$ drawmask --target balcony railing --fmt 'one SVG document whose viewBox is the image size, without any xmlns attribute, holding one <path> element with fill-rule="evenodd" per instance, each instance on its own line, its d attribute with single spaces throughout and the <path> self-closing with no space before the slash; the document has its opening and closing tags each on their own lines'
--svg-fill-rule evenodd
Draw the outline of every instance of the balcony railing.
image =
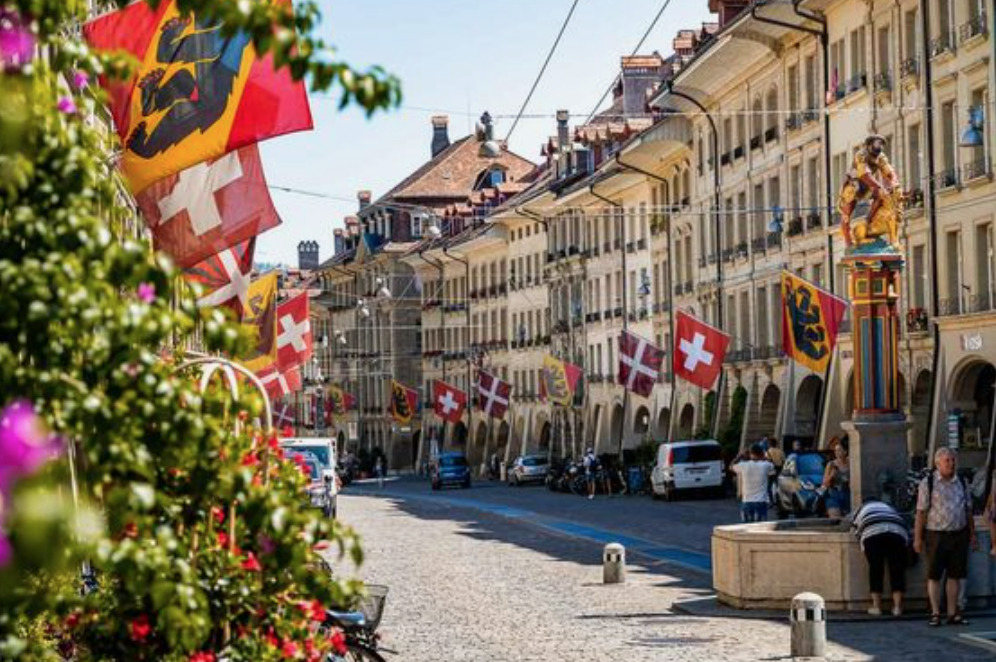
<svg viewBox="0 0 996 662">
<path fill-rule="evenodd" d="M 981 13 L 963 24 L 959 28 L 959 33 L 960 43 L 964 43 L 974 37 L 985 34 L 987 27 L 986 17 L 984 13 Z"/>
<path fill-rule="evenodd" d="M 765 143 L 772 142 L 778 139 L 778 132 L 777 127 L 769 127 L 764 133 L 764 139 Z"/>
<path fill-rule="evenodd" d="M 892 78 L 890 72 L 881 72 L 875 75 L 874 82 L 875 89 L 880 92 L 887 92 L 892 90 Z"/>
<path fill-rule="evenodd" d="M 922 208 L 924 205 L 924 194 L 923 189 L 917 188 L 909 191 L 907 195 L 906 205 L 907 209 L 913 209 Z"/>
<path fill-rule="evenodd" d="M 806 226 L 807 230 L 817 229 L 822 227 L 822 220 L 821 216 L 818 212 L 814 212 L 807 215 L 806 220 Z"/>
<path fill-rule="evenodd" d="M 777 231 L 767 233 L 767 249 L 780 249 L 782 246 L 782 233 Z"/>
<path fill-rule="evenodd" d="M 916 57 L 910 57 L 902 60 L 900 64 L 900 77 L 903 79 L 910 77 L 915 77 L 919 75 L 919 59 Z"/>
<path fill-rule="evenodd" d="M 739 243 L 733 248 L 738 258 L 746 258 L 748 255 L 748 243 L 745 241 Z"/>
<path fill-rule="evenodd" d="M 982 294 L 974 294 L 969 296 L 966 304 L 966 308 L 965 312 L 970 313 L 975 313 L 992 311 L 996 306 L 996 292 L 990 291 Z"/>
<path fill-rule="evenodd" d="M 785 122 L 785 127 L 786 131 L 793 131 L 801 128 L 802 124 L 802 120 L 801 113 L 792 113 L 786 117 Z"/>
<path fill-rule="evenodd" d="M 722 251 L 722 260 L 725 262 L 732 262 L 735 256 L 733 248 L 729 248 Z"/>
<path fill-rule="evenodd" d="M 953 39 L 951 33 L 944 33 L 934 38 L 929 41 L 929 49 L 930 57 L 933 58 L 946 52 L 949 52 L 953 50 Z"/>
<path fill-rule="evenodd" d="M 912 308 L 907 313 L 907 318 L 906 322 L 907 332 L 912 333 L 926 332 L 929 328 L 929 318 L 926 310 L 922 308 Z"/>
<path fill-rule="evenodd" d="M 802 111 L 801 116 L 800 114 L 802 124 L 807 124 L 818 120 L 820 116 L 820 110 L 812 109 Z"/>
<path fill-rule="evenodd" d="M 739 159 L 744 157 L 744 148 L 742 145 L 736 147 L 733 151 L 733 156 L 734 160 Z"/>
<path fill-rule="evenodd" d="M 762 143 L 762 136 L 755 136 L 750 138 L 749 145 L 751 150 L 761 149 Z"/>
<path fill-rule="evenodd" d="M 939 312 L 940 316 L 957 315 L 961 314 L 963 308 L 961 300 L 957 298 L 951 299 L 941 299 L 939 302 Z"/>
<path fill-rule="evenodd" d="M 751 244 L 751 248 L 754 253 L 765 253 L 767 248 L 767 236 L 760 236 L 752 239 Z"/>
<path fill-rule="evenodd" d="M 748 347 L 744 349 L 740 349 L 729 352 L 726 357 L 726 361 L 730 363 L 739 363 L 751 361 L 751 351 Z"/>
<path fill-rule="evenodd" d="M 636 243 L 638 251 L 639 250 L 645 250 L 647 247 L 647 240 L 643 238 L 640 238 Z"/>
<path fill-rule="evenodd" d="M 635 250 L 635 242 L 630 241 L 626 245 L 626 252 L 629 253 L 633 253 Z"/>
<path fill-rule="evenodd" d="M 720 162 L 722 166 L 727 166 L 731 164 L 732 160 L 732 153 L 728 151 L 722 154 L 720 158 Z"/>
<path fill-rule="evenodd" d="M 613 316 L 617 318 L 618 318 L 622 317 L 623 313 L 623 308 L 621 307 L 616 307 L 613 311 Z"/>
<path fill-rule="evenodd" d="M 788 224 L 787 233 L 789 237 L 799 236 L 803 233 L 804 229 L 803 217 L 795 217 L 790 220 Z"/>
<path fill-rule="evenodd" d="M 958 185 L 958 173 L 956 168 L 948 168 L 934 175 L 934 181 L 935 187 L 939 190 L 950 188 Z"/>
<path fill-rule="evenodd" d="M 983 158 L 967 164 L 962 167 L 962 181 L 967 182 L 978 178 L 991 177 L 992 173 L 991 165 L 988 158 Z"/>
</svg>

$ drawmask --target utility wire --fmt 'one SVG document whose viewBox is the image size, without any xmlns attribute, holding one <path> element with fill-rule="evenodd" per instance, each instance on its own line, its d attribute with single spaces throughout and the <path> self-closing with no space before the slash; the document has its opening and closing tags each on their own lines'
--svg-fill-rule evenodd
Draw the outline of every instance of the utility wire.
<svg viewBox="0 0 996 662">
<path fill-rule="evenodd" d="M 638 43 L 630 55 L 631 57 L 637 53 L 644 43 L 669 5 L 672 0 L 665 0 Z M 615 79 L 613 79 L 609 86 L 592 109 L 584 123 L 588 124 L 597 111 L 599 107 L 611 91 L 615 85 Z"/>
<path fill-rule="evenodd" d="M 573 0 L 571 7 L 565 19 L 562 24 L 550 50 L 535 80 L 505 138 L 507 144 L 528 104 L 531 99 L 553 56 L 580 0 Z"/>
</svg>

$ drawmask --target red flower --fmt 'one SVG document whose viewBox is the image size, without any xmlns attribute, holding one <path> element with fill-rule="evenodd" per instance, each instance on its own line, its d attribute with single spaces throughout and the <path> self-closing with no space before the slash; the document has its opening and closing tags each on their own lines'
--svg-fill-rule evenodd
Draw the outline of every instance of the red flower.
<svg viewBox="0 0 996 662">
<path fill-rule="evenodd" d="M 203 651 L 201 652 L 197 652 L 193 654 L 189 657 L 189 662 L 215 662 L 216 659 L 214 654 L 210 652 Z"/>
<path fill-rule="evenodd" d="M 214 518 L 216 522 L 219 526 L 223 524 L 226 518 L 225 511 L 221 508 L 217 506 L 211 507 L 211 514 Z"/>
<path fill-rule="evenodd" d="M 122 531 L 122 537 L 125 538 L 135 539 L 138 535 L 138 528 L 136 522 L 128 522 L 124 527 Z"/>
<path fill-rule="evenodd" d="M 336 630 L 330 637 L 330 641 L 336 653 L 341 656 L 347 654 L 347 649 L 345 637 L 342 631 Z"/>
<path fill-rule="evenodd" d="M 258 463 L 258 457 L 254 452 L 250 452 L 243 457 L 241 462 L 242 466 L 249 467 L 255 467 Z"/>
<path fill-rule="evenodd" d="M 310 617 L 310 620 L 317 621 L 324 621 L 326 616 L 325 609 L 319 600 L 312 600 L 310 601 L 302 601 L 297 604 L 297 607 L 305 616 Z"/>
<path fill-rule="evenodd" d="M 280 643 L 279 639 L 275 635 L 272 626 L 267 629 L 265 636 L 266 641 L 273 647 L 279 647 Z"/>
<path fill-rule="evenodd" d="M 288 425 L 283 427 L 281 431 L 280 436 L 285 437 L 293 437 L 294 431 L 292 427 Z"/>
<path fill-rule="evenodd" d="M 290 659 L 296 657 L 298 652 L 298 648 L 296 644 L 289 640 L 284 640 L 281 647 L 281 651 L 284 657 Z"/>
<path fill-rule="evenodd" d="M 78 626 L 81 618 L 81 615 L 79 611 L 71 613 L 65 620 L 64 623 L 64 627 L 68 629 L 72 629 Z"/>
<path fill-rule="evenodd" d="M 250 551 L 246 554 L 246 558 L 242 562 L 241 566 L 243 570 L 254 572 L 260 572 L 262 568 L 254 553 Z"/>
<path fill-rule="evenodd" d="M 275 450 L 279 448 L 279 441 L 278 437 L 274 434 L 275 435 L 270 436 L 267 442 L 270 449 Z"/>
<path fill-rule="evenodd" d="M 219 531 L 217 534 L 217 542 L 219 547 L 224 548 L 228 547 L 230 541 L 229 537 L 227 533 L 223 531 Z"/>
<path fill-rule="evenodd" d="M 152 629 L 147 615 L 141 614 L 133 620 L 130 625 L 131 635 L 131 640 L 138 642 L 142 642 L 146 640 L 150 634 Z"/>
</svg>

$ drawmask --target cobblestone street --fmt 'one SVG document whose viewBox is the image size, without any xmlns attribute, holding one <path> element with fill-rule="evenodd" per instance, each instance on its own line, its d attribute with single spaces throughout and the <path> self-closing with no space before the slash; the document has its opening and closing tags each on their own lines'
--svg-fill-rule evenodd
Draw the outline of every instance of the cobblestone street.
<svg viewBox="0 0 996 662">
<path fill-rule="evenodd" d="M 680 565 L 638 553 L 630 555 L 628 583 L 624 586 L 601 585 L 601 543 L 590 538 L 597 530 L 609 537 L 621 527 L 627 536 L 638 533 L 628 529 L 632 510 L 656 509 L 684 522 L 676 530 L 695 532 L 696 539 L 670 541 L 692 550 L 708 548 L 708 522 L 692 523 L 706 508 L 725 516 L 733 502 L 724 501 L 659 504 L 646 499 L 588 500 L 536 490 L 517 490 L 491 485 L 458 492 L 430 493 L 426 484 L 406 481 L 387 485 L 382 492 L 370 485 L 352 486 L 342 496 L 340 515 L 362 535 L 367 560 L 359 574 L 367 581 L 391 586 L 382 629 L 384 647 L 397 652 L 388 659 L 473 661 L 518 660 L 788 660 L 789 630 L 787 622 L 722 617 L 705 618 L 672 611 L 674 601 L 709 594 L 709 576 L 692 562 Z M 989 660 L 988 652 L 956 641 L 958 633 L 996 629 L 996 618 L 974 618 L 972 628 L 928 630 L 922 620 L 829 623 L 830 660 Z M 572 536 L 570 525 L 584 507 L 589 508 L 581 534 Z M 553 518 L 551 503 L 563 506 L 563 519 Z"/>
</svg>

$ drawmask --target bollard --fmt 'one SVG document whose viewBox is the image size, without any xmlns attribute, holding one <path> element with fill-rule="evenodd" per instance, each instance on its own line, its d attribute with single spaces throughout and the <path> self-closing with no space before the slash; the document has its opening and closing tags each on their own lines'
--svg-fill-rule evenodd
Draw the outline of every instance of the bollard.
<svg viewBox="0 0 996 662">
<path fill-rule="evenodd" d="M 792 599 L 790 616 L 791 624 L 791 657 L 795 657 L 824 658 L 826 649 L 826 612 L 824 598 L 814 593 L 807 592 L 798 594 Z"/>
<path fill-rule="evenodd" d="M 625 583 L 626 578 L 625 557 L 625 550 L 624 546 L 618 543 L 609 543 L 604 547 L 603 556 L 603 584 Z"/>
</svg>

